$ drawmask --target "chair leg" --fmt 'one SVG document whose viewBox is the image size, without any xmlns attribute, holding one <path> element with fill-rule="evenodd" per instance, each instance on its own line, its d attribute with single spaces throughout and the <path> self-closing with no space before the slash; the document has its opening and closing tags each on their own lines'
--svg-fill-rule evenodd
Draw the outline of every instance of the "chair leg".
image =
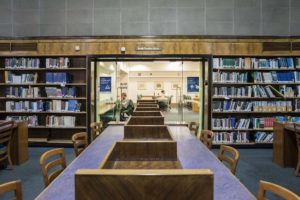
<svg viewBox="0 0 300 200">
<path fill-rule="evenodd" d="M 8 146 L 8 152 L 7 150 L 8 156 L 7 154 L 8 165 L 7 169 L 11 170 L 12 169 L 13 169 L 12 161 L 10 155 L 10 149 Z"/>
</svg>

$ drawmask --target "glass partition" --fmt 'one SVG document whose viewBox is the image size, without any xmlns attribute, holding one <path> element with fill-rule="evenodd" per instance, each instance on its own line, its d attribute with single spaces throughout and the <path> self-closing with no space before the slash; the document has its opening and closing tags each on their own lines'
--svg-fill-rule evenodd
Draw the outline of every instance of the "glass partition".
<svg viewBox="0 0 300 200">
<path fill-rule="evenodd" d="M 138 60 L 108 61 L 103 60 L 95 62 L 95 73 L 96 78 L 94 79 L 96 95 L 96 117 L 97 121 L 101 120 L 105 125 L 112 121 L 125 121 L 129 116 L 122 117 L 122 113 L 117 113 L 116 102 L 122 103 L 122 96 L 126 95 L 125 99 L 132 101 L 135 108 L 139 99 L 157 99 L 160 109 L 164 115 L 166 123 L 187 123 L 196 122 L 201 128 L 203 123 L 207 123 L 203 117 L 205 110 L 203 105 L 207 103 L 203 97 L 207 94 L 207 88 L 205 89 L 204 80 L 206 80 L 205 73 L 205 62 L 198 59 L 195 61 L 186 61 L 178 60 L 150 60 L 152 61 Z"/>
</svg>

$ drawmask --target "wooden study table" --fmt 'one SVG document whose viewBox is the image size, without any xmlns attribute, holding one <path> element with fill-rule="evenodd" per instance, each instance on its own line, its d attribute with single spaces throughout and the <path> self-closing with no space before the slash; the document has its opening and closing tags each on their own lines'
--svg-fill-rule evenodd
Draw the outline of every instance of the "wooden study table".
<svg viewBox="0 0 300 200">
<path fill-rule="evenodd" d="M 294 131 L 295 131 L 294 126 L 292 123 L 288 123 L 274 122 L 274 126 L 273 145 L 273 162 L 283 167 L 293 167 L 295 168 L 297 164 L 297 159 L 298 157 L 296 139 Z"/>
<path fill-rule="evenodd" d="M 12 161 L 13 165 L 19 165 L 27 161 L 28 159 L 28 126 L 26 121 L 15 121 L 15 123 L 13 129 L 10 147 L 10 154 Z M 3 120 L 0 120 L 0 122 L 3 122 Z"/>
<path fill-rule="evenodd" d="M 214 174 L 214 200 L 254 200 L 256 199 L 240 181 L 218 160 L 216 156 L 203 145 L 195 136 L 191 135 L 188 128 L 184 126 L 169 126 L 173 137 L 177 142 L 177 147 L 178 157 L 181 163 L 183 169 L 211 169 Z M 104 132 L 92 143 L 66 168 L 64 172 L 55 179 L 36 199 L 41 200 L 55 199 L 60 200 L 66 199 L 70 200 L 74 199 L 75 191 L 74 180 L 75 176 L 74 175 L 77 169 L 97 169 L 111 147 L 115 142 L 123 139 L 124 135 L 124 126 L 117 125 L 113 126 L 110 126 L 104 130 Z"/>
</svg>

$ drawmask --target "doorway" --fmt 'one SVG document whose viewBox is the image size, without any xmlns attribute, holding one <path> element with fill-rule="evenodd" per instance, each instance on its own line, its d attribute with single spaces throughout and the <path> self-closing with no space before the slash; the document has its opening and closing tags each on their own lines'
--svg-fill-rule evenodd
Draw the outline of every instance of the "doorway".
<svg viewBox="0 0 300 200">
<path fill-rule="evenodd" d="M 110 123 L 121 123 L 127 119 L 120 116 L 116 107 L 116 102 L 121 101 L 122 94 L 127 96 L 127 99 L 131 100 L 135 106 L 138 99 L 145 98 L 154 98 L 158 100 L 160 109 L 164 115 L 166 124 L 189 124 L 192 122 L 199 124 L 199 131 L 203 128 L 208 128 L 209 124 L 208 119 L 210 112 L 208 105 L 210 95 L 208 68 L 210 65 L 210 56 L 200 56 L 166 57 L 160 56 L 156 57 L 142 56 L 135 56 L 127 57 L 123 57 L 93 57 L 90 64 L 91 68 L 91 111 L 91 121 L 102 121 L 105 127 Z"/>
</svg>

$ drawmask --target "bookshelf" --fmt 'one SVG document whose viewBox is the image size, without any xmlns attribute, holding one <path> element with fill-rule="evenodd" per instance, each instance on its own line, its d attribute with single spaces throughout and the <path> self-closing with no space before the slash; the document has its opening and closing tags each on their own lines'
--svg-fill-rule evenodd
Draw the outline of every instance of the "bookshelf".
<svg viewBox="0 0 300 200">
<path fill-rule="evenodd" d="M 88 93 L 87 89 L 88 83 L 88 71 L 85 56 L 47 56 L 25 57 L 17 56 L 15 57 L 0 57 L 0 119 L 14 119 L 27 120 L 29 125 L 29 143 L 32 145 L 70 145 L 72 135 L 77 132 L 88 131 L 88 122 L 87 99 Z"/>
<path fill-rule="evenodd" d="M 300 121 L 300 90 L 300 58 L 296 57 L 241 57 L 226 56 L 222 57 L 213 57 L 213 66 L 210 72 L 212 77 L 211 120 L 211 128 L 215 134 L 214 145 L 225 144 L 229 145 L 259 147 L 271 147 L 273 139 L 273 125 L 274 121 Z"/>
</svg>

